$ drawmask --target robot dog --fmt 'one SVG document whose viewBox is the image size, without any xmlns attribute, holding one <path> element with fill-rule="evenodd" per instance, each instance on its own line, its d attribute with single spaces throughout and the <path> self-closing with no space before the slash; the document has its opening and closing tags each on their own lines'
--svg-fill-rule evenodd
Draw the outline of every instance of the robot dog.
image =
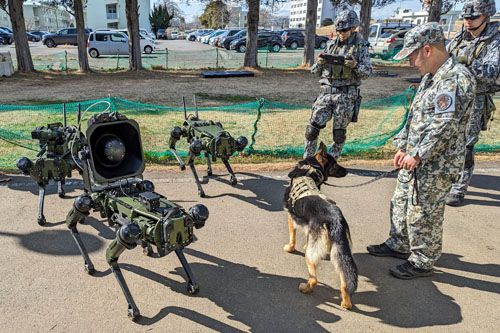
<svg viewBox="0 0 500 333">
<path fill-rule="evenodd" d="M 179 164 L 182 171 L 186 169 L 185 164 L 176 151 L 176 144 L 182 137 L 186 137 L 189 145 L 189 153 L 187 162 L 193 174 L 198 190 L 199 197 L 205 197 L 205 193 L 202 187 L 194 165 L 194 158 L 204 152 L 207 163 L 207 175 L 211 177 L 212 173 L 211 162 L 215 162 L 217 158 L 221 159 L 231 176 L 230 181 L 231 185 L 237 184 L 237 179 L 229 162 L 229 158 L 236 152 L 242 152 L 248 143 L 247 137 L 241 136 L 235 139 L 225 130 L 220 122 L 200 120 L 195 98 L 195 114 L 187 115 L 185 100 L 183 96 L 184 117 L 185 119 L 182 128 L 177 126 L 172 129 L 169 140 L 169 147 Z"/>
<path fill-rule="evenodd" d="M 18 160 L 17 166 L 23 174 L 28 175 L 38 184 L 39 188 L 38 215 L 37 220 L 38 224 L 42 226 L 47 222 L 43 212 L 46 186 L 49 184 L 50 180 L 56 181 L 58 185 L 58 194 L 60 198 L 64 198 L 65 194 L 63 186 L 67 177 L 71 177 L 72 171 L 79 168 L 79 162 L 75 158 L 76 152 L 82 144 L 84 137 L 80 130 L 80 126 L 67 126 L 66 113 L 66 109 L 64 105 L 63 114 L 63 122 L 52 123 L 45 126 L 36 127 L 31 133 L 32 138 L 39 141 L 40 150 L 36 156 L 34 163 L 28 157 L 23 157 Z M 78 121 L 80 124 L 80 106 L 78 109 Z"/>
<path fill-rule="evenodd" d="M 145 166 L 139 127 L 135 121 L 116 112 L 111 113 L 102 113 L 89 119 L 89 124 L 86 134 L 86 143 L 79 148 L 78 155 L 83 168 L 84 193 L 75 199 L 73 207 L 67 215 L 66 222 L 84 260 L 85 270 L 91 275 L 96 272 L 77 229 L 78 223 L 87 217 L 91 209 L 100 212 L 101 216 L 107 218 L 109 225 L 118 227 L 116 237 L 106 250 L 106 259 L 125 296 L 128 306 L 128 317 L 135 321 L 140 317 L 140 311 L 136 305 L 120 269 L 118 262 L 120 255 L 126 250 L 134 249 L 139 242 L 145 253 L 152 256 L 155 248 L 159 258 L 175 251 L 187 276 L 187 292 L 195 295 L 199 290 L 182 249 L 194 240 L 193 228 L 199 229 L 204 226 L 209 214 L 207 207 L 200 204 L 195 205 L 187 211 L 154 191 L 154 185 L 151 181 L 143 180 L 142 176 Z"/>
</svg>

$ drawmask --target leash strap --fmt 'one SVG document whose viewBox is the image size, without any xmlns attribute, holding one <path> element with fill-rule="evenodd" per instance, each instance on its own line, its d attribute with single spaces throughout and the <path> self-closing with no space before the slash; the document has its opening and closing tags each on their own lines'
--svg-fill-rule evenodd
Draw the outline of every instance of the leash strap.
<svg viewBox="0 0 500 333">
<path fill-rule="evenodd" d="M 366 185 L 372 183 L 388 176 L 399 171 L 399 168 L 397 168 L 390 171 L 386 172 L 383 173 L 378 176 L 377 176 L 370 180 L 359 184 L 353 185 L 336 185 L 324 182 L 323 185 L 332 186 L 330 187 L 349 188 L 358 187 Z"/>
</svg>

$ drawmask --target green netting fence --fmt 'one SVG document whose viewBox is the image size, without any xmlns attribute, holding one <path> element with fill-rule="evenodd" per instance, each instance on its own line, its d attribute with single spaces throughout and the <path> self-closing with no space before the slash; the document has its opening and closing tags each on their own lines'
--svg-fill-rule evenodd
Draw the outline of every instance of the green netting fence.
<svg viewBox="0 0 500 333">
<path fill-rule="evenodd" d="M 303 154 L 304 130 L 310 116 L 310 106 L 302 106 L 259 99 L 251 102 L 231 105 L 199 108 L 201 118 L 221 122 L 233 136 L 245 135 L 249 140 L 249 146 L 246 150 L 246 154 L 257 154 L 299 157 Z M 143 144 L 146 155 L 149 159 L 168 158 L 172 157 L 167 148 L 167 144 L 171 129 L 183 123 L 183 108 L 165 106 L 136 102 L 114 97 L 95 100 L 65 103 L 69 125 L 76 125 L 78 107 L 85 110 L 95 103 L 101 101 L 107 102 L 95 105 L 82 115 L 82 129 L 86 130 L 86 121 L 92 113 L 103 112 L 109 106 L 111 111 L 118 111 L 137 121 L 140 125 Z M 352 155 L 380 149 L 388 144 L 389 139 L 399 131 L 405 120 L 406 109 L 413 92 L 408 90 L 400 94 L 363 103 L 360 112 L 359 122 L 350 125 L 348 129 L 348 139 L 342 154 Z M 36 141 L 31 139 L 31 132 L 35 127 L 62 120 L 63 104 L 26 105 L 0 105 L 0 169 L 15 169 L 16 160 L 22 156 L 34 157 L 38 148 Z M 477 146 L 478 151 L 500 151 L 500 129 L 496 125 L 490 131 L 482 132 L 480 142 Z M 320 139 L 327 143 L 332 143 L 332 126 L 330 122 L 328 127 L 321 131 Z M 186 153 L 188 145 L 184 139 L 178 142 L 179 151 Z M 496 99 L 495 101 L 500 108 L 500 99 Z M 193 108 L 188 108 L 189 113 L 195 112 Z"/>
<path fill-rule="evenodd" d="M 168 49 L 158 50 L 151 54 L 142 54 L 142 60 L 144 69 L 176 69 L 235 68 L 239 68 L 243 66 L 244 58 L 244 53 L 239 53 L 235 51 L 218 48 L 205 50 L 187 51 L 176 50 L 174 51 Z M 282 69 L 299 67 L 302 62 L 303 50 L 293 50 L 281 49 L 280 52 L 271 52 L 268 48 L 258 49 L 258 63 L 261 68 L 278 68 Z M 38 56 L 33 56 L 33 62 L 36 70 L 47 70 L 60 71 L 75 70 L 79 69 L 78 57 L 74 50 L 70 49 L 48 55 Z M 89 64 L 92 70 L 98 71 L 117 70 L 128 69 L 129 59 L 127 55 L 112 55 L 110 56 L 101 56 L 98 58 L 89 58 Z M 12 59 L 16 68 L 16 56 L 12 53 Z M 317 56 L 322 50 L 316 50 Z"/>
</svg>

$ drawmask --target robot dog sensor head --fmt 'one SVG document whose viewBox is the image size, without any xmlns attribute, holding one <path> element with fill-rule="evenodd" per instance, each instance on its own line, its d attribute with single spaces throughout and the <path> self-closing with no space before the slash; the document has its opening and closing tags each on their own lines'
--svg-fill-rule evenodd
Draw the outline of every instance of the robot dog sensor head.
<svg viewBox="0 0 500 333">
<path fill-rule="evenodd" d="M 145 165 L 139 126 L 134 120 L 128 119 L 123 115 L 116 113 L 109 114 L 100 114 L 89 119 L 89 126 L 86 133 L 89 149 L 89 160 L 94 180 L 98 183 L 107 183 L 126 178 L 140 176 L 145 169 Z"/>
</svg>

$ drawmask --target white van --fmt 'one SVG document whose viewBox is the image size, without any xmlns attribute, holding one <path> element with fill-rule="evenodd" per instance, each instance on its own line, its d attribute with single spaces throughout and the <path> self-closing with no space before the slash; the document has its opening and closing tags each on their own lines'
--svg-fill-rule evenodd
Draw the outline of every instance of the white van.
<svg viewBox="0 0 500 333">
<path fill-rule="evenodd" d="M 118 31 L 96 31 L 91 33 L 87 42 L 87 52 L 92 58 L 96 58 L 102 55 L 129 55 L 128 36 L 122 32 Z M 141 38 L 141 48 L 144 53 L 149 54 L 154 51 L 154 44 L 149 39 Z"/>
</svg>

